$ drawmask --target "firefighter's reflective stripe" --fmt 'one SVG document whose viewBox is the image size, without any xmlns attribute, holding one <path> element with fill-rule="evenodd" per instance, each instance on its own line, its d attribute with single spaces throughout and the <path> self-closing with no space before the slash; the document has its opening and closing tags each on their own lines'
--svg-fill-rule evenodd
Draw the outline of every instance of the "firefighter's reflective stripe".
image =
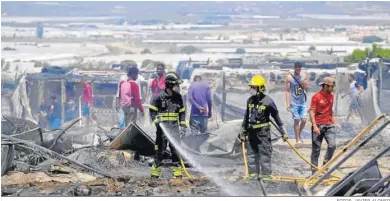
<svg viewBox="0 0 390 201">
<path fill-rule="evenodd" d="M 270 125 L 269 121 L 268 123 L 256 124 L 251 126 L 253 129 L 265 127 L 270 126 Z"/>
<path fill-rule="evenodd" d="M 164 117 L 177 117 L 180 115 L 177 113 L 173 113 L 166 112 L 162 113 L 158 113 L 159 116 Z"/>
<path fill-rule="evenodd" d="M 179 111 L 179 113 L 185 112 L 185 108 L 181 108 Z"/>
<path fill-rule="evenodd" d="M 159 150 L 158 149 L 158 145 L 155 145 L 154 148 L 155 151 Z"/>
<path fill-rule="evenodd" d="M 177 121 L 180 119 L 177 117 L 161 117 L 157 118 L 152 122 L 157 123 L 158 121 L 162 122 L 171 121 Z"/>
<path fill-rule="evenodd" d="M 177 79 L 179 78 L 173 73 L 169 73 L 165 76 L 171 75 L 169 76 L 173 76 L 176 80 Z"/>
<path fill-rule="evenodd" d="M 186 125 L 186 122 L 184 121 L 180 121 L 180 125 Z"/>
<path fill-rule="evenodd" d="M 261 110 L 265 110 L 266 108 L 266 106 L 264 105 L 260 105 L 257 107 Z"/>
<path fill-rule="evenodd" d="M 251 119 L 252 108 L 254 107 L 254 104 L 248 104 L 249 112 L 249 119 Z"/>
<path fill-rule="evenodd" d="M 251 119 L 252 111 L 253 108 L 257 108 L 257 109 L 264 110 L 266 109 L 266 106 L 264 105 L 258 105 L 255 107 L 255 105 L 253 104 L 248 104 L 249 114 L 249 119 Z"/>
<path fill-rule="evenodd" d="M 150 105 L 149 104 L 149 109 L 151 109 L 155 111 L 158 111 L 158 108 L 156 106 Z"/>
</svg>

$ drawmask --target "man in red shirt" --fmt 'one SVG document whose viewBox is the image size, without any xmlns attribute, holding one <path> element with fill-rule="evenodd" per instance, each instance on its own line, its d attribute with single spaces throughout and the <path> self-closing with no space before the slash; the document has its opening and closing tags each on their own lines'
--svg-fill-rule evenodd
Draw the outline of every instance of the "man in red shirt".
<svg viewBox="0 0 390 201">
<path fill-rule="evenodd" d="M 83 93 L 82 106 L 82 113 L 84 120 L 85 124 L 88 125 L 90 124 L 91 120 L 90 114 L 90 110 L 92 103 L 93 99 L 92 92 L 92 87 L 90 83 L 85 78 L 84 83 Z"/>
<path fill-rule="evenodd" d="M 150 87 L 152 92 L 152 96 L 151 100 L 152 100 L 159 95 L 159 93 L 165 89 L 165 81 L 166 77 L 165 72 L 165 65 L 162 63 L 158 63 L 157 65 L 156 74 L 157 72 L 157 77 L 154 79 L 153 79 Z"/>
<path fill-rule="evenodd" d="M 120 102 L 121 107 L 124 113 L 125 120 L 126 126 L 133 122 L 135 123 L 137 118 L 137 109 L 141 112 L 141 116 L 143 116 L 143 112 L 144 112 L 142 105 L 141 99 L 140 98 L 139 87 L 135 80 L 137 80 L 139 71 L 137 67 L 133 66 L 128 69 L 128 79 L 123 81 L 121 81 L 120 86 L 119 96 Z"/>
<path fill-rule="evenodd" d="M 332 109 L 333 105 L 334 97 L 332 93 L 334 89 L 335 85 L 335 80 L 330 77 L 325 77 L 320 84 L 322 86 L 322 90 L 313 95 L 309 112 L 312 125 L 312 144 L 311 163 L 318 167 L 318 160 L 320 155 L 322 140 L 323 142 L 324 137 L 328 145 L 327 151 L 324 159 L 323 164 L 326 164 L 332 157 L 336 148 L 336 144 L 335 139 L 336 135 L 335 130 L 335 120 Z M 312 168 L 312 174 L 316 173 L 316 169 Z"/>
<path fill-rule="evenodd" d="M 150 87 L 152 94 L 150 100 L 150 104 L 152 104 L 153 100 L 166 88 L 165 84 L 166 76 L 165 70 L 165 66 L 164 64 L 159 62 L 158 64 L 157 62 L 156 74 L 157 72 L 157 77 L 153 79 L 151 84 Z M 153 120 L 150 114 L 150 123 L 154 122 L 153 121 Z"/>
</svg>

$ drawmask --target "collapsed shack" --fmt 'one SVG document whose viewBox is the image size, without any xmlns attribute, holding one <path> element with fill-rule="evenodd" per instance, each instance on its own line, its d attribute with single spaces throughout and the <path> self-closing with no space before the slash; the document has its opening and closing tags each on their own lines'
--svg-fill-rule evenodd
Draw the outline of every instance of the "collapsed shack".
<svg viewBox="0 0 390 201">
<path fill-rule="evenodd" d="M 42 185 L 46 182 L 57 182 L 63 184 L 68 181 L 72 185 L 71 192 L 52 192 L 47 194 L 58 195 L 79 195 L 86 191 L 86 195 L 91 194 L 96 195 L 96 186 L 109 186 L 115 189 L 111 194 L 97 194 L 101 195 L 178 195 L 161 188 L 176 186 L 182 192 L 187 192 L 180 195 L 225 195 L 216 185 L 201 177 L 203 173 L 199 172 L 192 168 L 187 166 L 188 170 L 195 178 L 191 179 L 184 179 L 180 181 L 161 179 L 156 181 L 149 179 L 149 162 L 148 158 L 154 155 L 154 142 L 151 137 L 135 124 L 131 124 L 123 130 L 106 131 L 95 125 L 87 127 L 79 127 L 76 120 L 59 130 L 53 131 L 36 132 L 39 128 L 21 134 L 13 131 L 11 135 L 2 135 L 2 147 L 12 145 L 15 149 L 10 148 L 7 154 L 2 154 L 2 161 L 9 161 L 13 150 L 16 166 L 15 170 L 20 173 L 10 172 L 2 178 L 2 184 L 7 186 L 24 185 L 26 181 L 30 185 Z M 256 188 L 256 182 L 251 181 L 238 181 L 243 173 L 240 143 L 237 138 L 240 121 L 223 122 L 218 129 L 208 134 L 209 138 L 199 144 L 199 150 L 194 150 L 192 146 L 196 140 L 183 138 L 181 146 L 183 146 L 187 153 L 203 162 L 201 166 L 208 167 L 209 171 L 220 172 L 221 176 L 235 175 L 236 179 L 229 181 L 249 191 L 243 191 L 241 195 L 262 195 L 259 191 L 253 194 L 253 188 Z M 279 168 L 275 168 L 276 174 L 288 172 L 293 174 L 294 170 L 288 167 L 292 166 L 299 166 L 296 160 L 294 164 L 280 163 L 280 159 L 291 160 L 288 152 L 279 152 L 274 153 L 273 164 L 278 164 Z M 266 184 L 266 191 L 271 192 L 288 192 L 296 195 L 297 190 L 293 183 L 284 183 L 280 181 Z M 376 182 L 382 181 L 386 188 L 389 184 L 382 178 L 387 178 L 389 173 L 379 173 L 385 177 L 378 177 L 378 173 L 374 171 Z M 277 149 L 281 148 L 278 139 L 277 134 L 273 134 L 274 145 Z M 134 189 L 135 185 L 139 187 L 133 192 L 127 192 L 128 187 Z M 169 169 L 164 168 L 164 178 L 169 175 Z M 252 156 L 251 150 L 249 149 L 248 157 Z M 24 139 L 16 138 L 24 135 Z M 157 187 L 158 191 L 150 190 Z M 170 166 L 168 161 L 164 166 Z M 300 176 L 294 172 L 293 176 Z M 387 192 L 385 188 L 381 193 Z M 171 153 L 167 152 L 166 157 Z"/>
<path fill-rule="evenodd" d="M 27 74 L 25 83 L 29 86 L 27 92 L 29 98 L 28 103 L 31 108 L 31 113 L 34 119 L 38 121 L 38 115 L 42 107 L 41 106 L 48 107 L 51 103 L 51 97 L 55 96 L 60 103 L 61 107 L 61 118 L 62 124 L 81 117 L 82 113 L 82 104 L 83 80 L 86 80 L 90 82 L 92 86 L 93 96 L 93 102 L 91 110 L 91 117 L 103 126 L 111 127 L 117 124 L 118 116 L 115 108 L 118 83 L 121 76 L 125 75 L 123 72 L 111 70 L 99 71 L 82 71 L 75 69 L 64 74 L 49 72 L 36 73 L 32 74 Z M 141 96 L 146 97 L 148 92 L 147 81 L 141 81 Z M 140 71 L 141 74 L 146 72 Z"/>
</svg>

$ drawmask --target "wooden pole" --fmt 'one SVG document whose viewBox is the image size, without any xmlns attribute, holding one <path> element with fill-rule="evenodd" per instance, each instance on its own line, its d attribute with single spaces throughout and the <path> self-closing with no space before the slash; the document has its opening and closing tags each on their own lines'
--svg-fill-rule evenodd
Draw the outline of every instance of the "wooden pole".
<svg viewBox="0 0 390 201">
<path fill-rule="evenodd" d="M 221 118 L 223 123 L 225 120 L 225 115 L 226 99 L 226 79 L 225 74 L 226 73 L 222 72 L 222 97 L 221 114 Z"/>
<path fill-rule="evenodd" d="M 63 125 L 65 121 L 65 113 L 66 97 L 65 80 L 61 80 L 61 125 Z"/>
</svg>

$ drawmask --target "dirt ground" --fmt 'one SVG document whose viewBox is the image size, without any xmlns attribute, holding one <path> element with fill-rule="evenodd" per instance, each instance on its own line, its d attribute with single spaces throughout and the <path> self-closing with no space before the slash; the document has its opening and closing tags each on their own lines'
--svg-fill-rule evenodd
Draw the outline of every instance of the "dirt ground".
<svg viewBox="0 0 390 201">
<path fill-rule="evenodd" d="M 150 167 L 146 164 L 130 165 L 133 170 L 129 172 L 128 177 L 116 180 L 115 179 L 101 178 L 96 175 L 92 176 L 86 173 L 74 172 L 70 174 L 78 174 L 78 179 L 73 179 L 75 175 L 42 172 L 38 172 L 25 174 L 20 172 L 16 173 L 9 172 L 8 175 L 2 177 L 2 195 L 21 196 L 86 196 L 90 195 L 95 196 L 227 196 L 231 195 L 248 196 L 263 196 L 258 183 L 256 180 L 248 180 L 244 181 L 238 178 L 234 178 L 226 179 L 223 187 L 217 185 L 211 179 L 201 178 L 188 179 L 190 178 L 177 179 L 167 178 L 170 174 L 170 168 L 164 168 L 163 174 L 165 178 L 155 179 L 150 178 L 148 174 Z M 310 167 L 301 159 L 283 142 L 279 141 L 274 146 L 272 162 L 273 168 L 273 175 L 278 176 L 306 178 L 310 176 Z M 297 186 L 292 182 L 264 182 L 265 187 L 267 192 L 267 196 L 298 196 Z M 354 156 L 341 168 L 345 174 L 363 165 L 371 157 L 378 153 L 380 147 L 371 146 L 360 151 Z M 390 164 L 385 161 L 390 161 L 390 155 L 386 155 L 382 159 L 378 160 L 378 165 L 383 176 L 390 173 Z M 236 167 L 228 167 L 232 170 L 225 172 L 224 176 L 244 176 L 244 165 Z M 311 150 L 310 141 L 306 140 L 303 145 L 297 146 L 299 150 L 305 157 L 309 159 Z M 337 153 L 347 141 L 339 138 Z M 326 150 L 326 144 L 324 143 L 320 159 L 321 161 Z M 195 169 L 189 168 L 190 174 L 197 175 Z M 234 188 L 236 192 L 228 192 L 229 186 Z"/>
</svg>

